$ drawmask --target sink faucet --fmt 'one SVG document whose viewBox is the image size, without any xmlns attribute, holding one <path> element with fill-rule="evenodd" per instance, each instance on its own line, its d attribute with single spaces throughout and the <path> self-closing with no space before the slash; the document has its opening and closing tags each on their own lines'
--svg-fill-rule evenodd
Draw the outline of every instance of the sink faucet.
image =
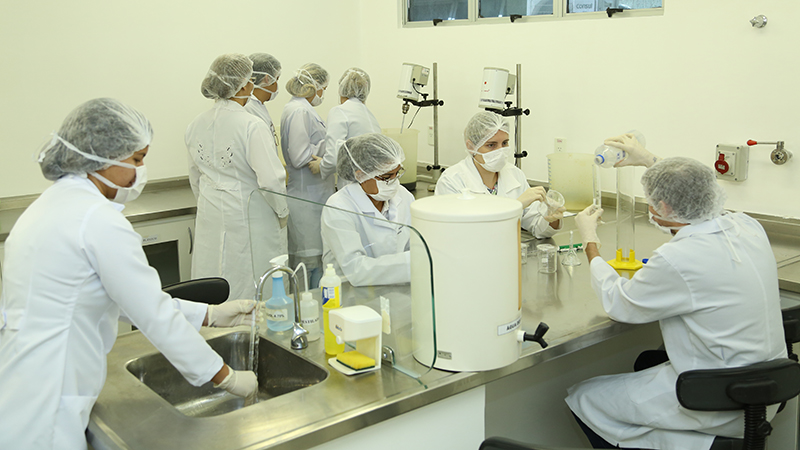
<svg viewBox="0 0 800 450">
<path fill-rule="evenodd" d="M 265 272 L 260 278 L 257 289 L 257 294 L 256 299 L 259 305 L 263 297 L 263 289 L 266 281 L 271 279 L 271 275 L 277 271 L 285 272 L 289 277 L 291 287 L 294 299 L 294 303 L 295 317 L 292 331 L 291 348 L 295 350 L 301 350 L 307 348 L 308 344 L 307 336 L 308 332 L 301 326 L 300 298 L 298 294 L 298 284 L 296 276 L 290 268 L 282 265 L 275 265 Z"/>
</svg>

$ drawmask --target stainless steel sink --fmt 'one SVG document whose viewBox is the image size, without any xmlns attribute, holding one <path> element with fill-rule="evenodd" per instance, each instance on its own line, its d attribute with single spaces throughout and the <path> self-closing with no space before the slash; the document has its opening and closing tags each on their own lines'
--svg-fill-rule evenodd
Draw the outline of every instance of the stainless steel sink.
<svg viewBox="0 0 800 450">
<path fill-rule="evenodd" d="M 190 417 L 207 417 L 220 415 L 246 407 L 244 399 L 215 388 L 211 382 L 196 388 L 188 383 L 161 353 L 133 359 L 126 364 L 127 370 L 153 391 L 172 405 L 183 414 Z M 260 337 L 258 356 L 258 401 L 263 401 L 319 383 L 327 378 L 328 373 L 325 369 L 270 341 Z M 209 345 L 220 355 L 228 365 L 237 370 L 246 369 L 248 357 L 250 332 L 240 331 L 208 340 Z"/>
</svg>

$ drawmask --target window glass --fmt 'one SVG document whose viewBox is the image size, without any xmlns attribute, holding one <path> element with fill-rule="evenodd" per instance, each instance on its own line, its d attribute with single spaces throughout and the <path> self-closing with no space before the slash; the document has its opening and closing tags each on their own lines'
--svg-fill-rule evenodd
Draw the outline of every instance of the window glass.
<svg viewBox="0 0 800 450">
<path fill-rule="evenodd" d="M 568 13 L 576 13 L 602 11 L 606 11 L 607 8 L 618 8 L 626 10 L 639 9 L 662 8 L 662 0 L 568 0 Z"/>
<path fill-rule="evenodd" d="M 448 20 L 467 19 L 469 11 L 469 0 L 408 0 L 408 22 L 429 21 L 436 19 Z"/>
<path fill-rule="evenodd" d="M 534 15 L 553 15 L 553 0 L 479 0 L 479 17 L 483 18 L 494 17 L 507 17 L 511 15 L 531 16 Z"/>
</svg>

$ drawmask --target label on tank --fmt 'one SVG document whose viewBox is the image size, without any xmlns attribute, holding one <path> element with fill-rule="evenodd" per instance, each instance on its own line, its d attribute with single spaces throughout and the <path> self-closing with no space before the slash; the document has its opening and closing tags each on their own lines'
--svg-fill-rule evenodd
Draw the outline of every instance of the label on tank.
<svg viewBox="0 0 800 450">
<path fill-rule="evenodd" d="M 288 309 L 265 309 L 265 313 L 267 320 L 274 321 L 283 321 L 288 320 Z"/>
<path fill-rule="evenodd" d="M 437 358 L 440 359 L 452 360 L 452 353 L 447 351 L 437 350 Z"/>
<path fill-rule="evenodd" d="M 521 316 L 512 322 L 498 326 L 497 331 L 498 337 L 514 331 L 520 327 L 521 321 Z"/>
</svg>

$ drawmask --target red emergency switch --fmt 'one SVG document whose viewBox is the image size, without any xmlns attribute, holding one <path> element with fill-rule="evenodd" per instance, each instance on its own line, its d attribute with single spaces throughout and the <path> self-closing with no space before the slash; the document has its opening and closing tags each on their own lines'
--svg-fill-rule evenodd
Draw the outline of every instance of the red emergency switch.
<svg viewBox="0 0 800 450">
<path fill-rule="evenodd" d="M 721 174 L 726 174 L 729 170 L 729 165 L 725 160 L 725 155 L 721 153 L 720 152 L 718 160 L 715 163 L 715 169 Z"/>
</svg>

